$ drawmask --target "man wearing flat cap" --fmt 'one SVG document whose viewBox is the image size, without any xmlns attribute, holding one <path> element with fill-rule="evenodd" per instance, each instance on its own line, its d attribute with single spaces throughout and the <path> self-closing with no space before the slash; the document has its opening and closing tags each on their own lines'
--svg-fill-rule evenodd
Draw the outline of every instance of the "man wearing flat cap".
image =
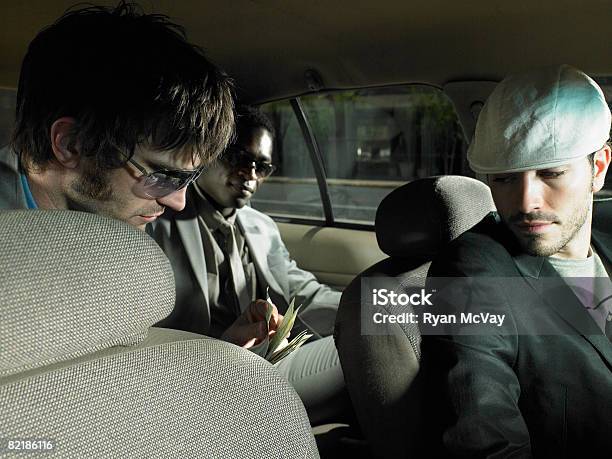
<svg viewBox="0 0 612 459">
<path fill-rule="evenodd" d="M 476 457 L 609 457 L 612 453 L 612 405 L 611 282 L 612 238 L 609 228 L 597 227 L 597 213 L 610 202 L 593 205 L 593 194 L 602 189 L 611 157 L 610 143 L 611 113 L 600 87 L 589 77 L 573 67 L 562 65 L 506 78 L 496 87 L 481 112 L 468 156 L 470 166 L 490 187 L 497 210 L 453 242 L 434 260 L 428 274 L 428 286 L 445 277 L 479 286 L 462 295 L 445 298 L 460 311 L 475 311 L 483 305 L 506 319 L 502 327 L 472 327 L 468 333 L 459 329 L 447 336 L 424 336 L 422 369 L 439 405 L 432 409 L 435 425 L 432 431 L 447 456 Z"/>
</svg>

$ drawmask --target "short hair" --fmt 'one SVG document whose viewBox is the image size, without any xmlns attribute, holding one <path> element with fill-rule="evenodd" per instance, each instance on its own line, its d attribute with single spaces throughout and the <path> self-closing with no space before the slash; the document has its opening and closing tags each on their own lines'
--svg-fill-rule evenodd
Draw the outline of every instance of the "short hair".
<svg viewBox="0 0 612 459">
<path fill-rule="evenodd" d="M 258 128 L 262 128 L 270 132 L 271 136 L 274 137 L 275 131 L 273 124 L 266 114 L 262 112 L 260 108 L 246 105 L 239 105 L 236 110 L 236 130 L 238 135 L 246 131 Z"/>
<path fill-rule="evenodd" d="M 590 164 L 590 167 L 593 168 L 595 164 L 594 162 L 595 154 L 598 152 L 592 152 L 594 153 L 590 153 L 587 157 Z M 610 141 L 606 141 L 604 145 L 601 147 L 603 148 L 607 146 L 610 148 L 612 148 L 612 144 Z"/>
<path fill-rule="evenodd" d="M 594 159 L 596 152 L 593 152 L 587 156 L 589 163 L 592 170 L 594 166 Z"/>
<path fill-rule="evenodd" d="M 228 76 L 207 59 L 200 48 L 187 42 L 184 28 L 171 22 L 167 16 L 156 14 L 144 14 L 138 5 L 122 1 L 114 8 L 94 6 L 68 11 L 53 24 L 39 32 L 29 46 L 22 64 L 17 95 L 16 120 L 11 146 L 19 156 L 22 168 L 44 167 L 53 157 L 50 140 L 50 129 L 54 121 L 65 116 L 76 118 L 75 127 L 68 146 L 73 149 L 77 144 L 82 155 L 93 159 L 96 167 L 107 169 L 119 167 L 132 155 L 137 144 L 145 144 L 158 151 L 174 149 L 190 154 L 194 160 L 210 161 L 216 158 L 231 139 L 234 127 L 232 83 Z"/>
</svg>

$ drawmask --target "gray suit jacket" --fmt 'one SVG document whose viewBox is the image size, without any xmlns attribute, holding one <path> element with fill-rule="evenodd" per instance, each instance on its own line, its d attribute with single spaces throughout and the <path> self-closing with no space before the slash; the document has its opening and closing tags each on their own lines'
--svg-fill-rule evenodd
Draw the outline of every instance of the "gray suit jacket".
<svg viewBox="0 0 612 459">
<path fill-rule="evenodd" d="M 0 210 L 5 209 L 25 209 L 27 206 L 18 170 L 18 160 L 17 155 L 12 152 L 7 146 L 0 150 Z"/>
<path fill-rule="evenodd" d="M 277 226 L 271 218 L 260 212 L 249 207 L 238 209 L 236 221 L 243 233 L 255 266 L 259 285 L 269 289 L 270 297 L 282 313 L 287 310 L 290 300 L 295 297 L 295 306 L 302 305 L 295 329 L 307 328 L 319 336 L 326 336 L 332 333 L 341 292 L 319 283 L 311 272 L 301 270 L 291 258 L 282 240 Z M 211 312 L 208 302 L 207 269 L 193 193 L 191 188 L 187 193 L 187 203 L 184 211 L 177 213 L 166 212 L 155 224 L 152 231 L 154 237 L 170 259 L 174 269 L 177 292 L 175 308 L 171 315 L 158 325 L 206 334 L 211 329 Z"/>
</svg>

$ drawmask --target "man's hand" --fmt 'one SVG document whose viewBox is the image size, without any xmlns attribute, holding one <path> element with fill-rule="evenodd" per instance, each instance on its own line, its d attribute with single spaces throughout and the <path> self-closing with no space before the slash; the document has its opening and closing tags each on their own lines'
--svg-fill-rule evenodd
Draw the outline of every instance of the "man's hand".
<svg viewBox="0 0 612 459">
<path fill-rule="evenodd" d="M 250 303 L 250 304 L 229 328 L 222 334 L 221 339 L 245 348 L 249 348 L 260 343 L 266 336 L 266 328 L 265 319 L 268 308 L 272 308 L 272 313 L 269 323 L 269 337 L 273 336 L 282 320 L 284 315 L 279 314 L 276 306 L 262 299 L 258 299 Z"/>
</svg>

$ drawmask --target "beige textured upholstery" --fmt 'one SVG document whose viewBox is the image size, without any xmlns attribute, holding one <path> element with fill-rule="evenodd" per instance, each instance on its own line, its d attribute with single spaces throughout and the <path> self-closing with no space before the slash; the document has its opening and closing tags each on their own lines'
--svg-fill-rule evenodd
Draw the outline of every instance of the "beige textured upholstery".
<svg viewBox="0 0 612 459">
<path fill-rule="evenodd" d="M 222 457 L 319 457 L 305 410 L 296 393 L 271 365 L 250 352 L 229 344 L 190 333 L 149 327 L 169 313 L 174 303 L 174 283 L 170 264 L 158 246 L 145 233 L 114 220 L 90 214 L 61 211 L 0 211 L 0 372 L 0 438 L 0 456 L 7 454 L 7 440 L 50 440 L 54 446 L 54 457 L 157 457 L 161 458 Z"/>
<path fill-rule="evenodd" d="M 415 380 L 419 370 L 420 350 L 420 336 L 417 324 L 387 324 L 388 335 L 361 335 L 361 279 L 371 277 L 394 277 L 403 285 L 423 287 L 431 260 L 443 245 L 452 240 L 484 218 L 494 207 L 489 188 L 478 180 L 457 176 L 441 176 L 415 180 L 393 191 L 380 203 L 376 218 L 376 233 L 379 246 L 390 257 L 372 266 L 355 278 L 343 293 L 336 321 L 335 338 L 348 390 L 359 422 L 374 455 L 378 457 L 420 457 L 417 441 L 420 426 L 419 379 Z M 380 313 L 410 312 L 406 306 L 399 307 L 402 311 L 394 311 L 392 306 L 378 306 Z"/>
<path fill-rule="evenodd" d="M 375 236 L 372 232 L 334 227 L 320 227 L 290 223 L 277 223 L 282 237 L 292 258 L 296 260 L 300 268 L 313 273 L 320 282 L 329 285 L 342 289 L 346 287 L 350 282 L 363 268 L 371 265 L 385 258 L 385 254 L 380 250 L 376 242 Z M 359 250 L 354 249 L 359 246 Z"/>
<path fill-rule="evenodd" d="M 88 214 L 56 211 L 9 211 L 1 214 L 0 227 L 2 234 L 0 242 L 0 255 L 4 269 L 0 270 L 2 320 L 0 324 L 0 376 L 77 356 L 115 345 L 136 343 L 142 340 L 155 317 L 169 315 L 174 299 L 174 283 L 166 257 L 160 249 L 148 241 L 149 237 L 142 231 L 125 231 L 122 223 L 106 218 L 95 218 Z"/>
</svg>

